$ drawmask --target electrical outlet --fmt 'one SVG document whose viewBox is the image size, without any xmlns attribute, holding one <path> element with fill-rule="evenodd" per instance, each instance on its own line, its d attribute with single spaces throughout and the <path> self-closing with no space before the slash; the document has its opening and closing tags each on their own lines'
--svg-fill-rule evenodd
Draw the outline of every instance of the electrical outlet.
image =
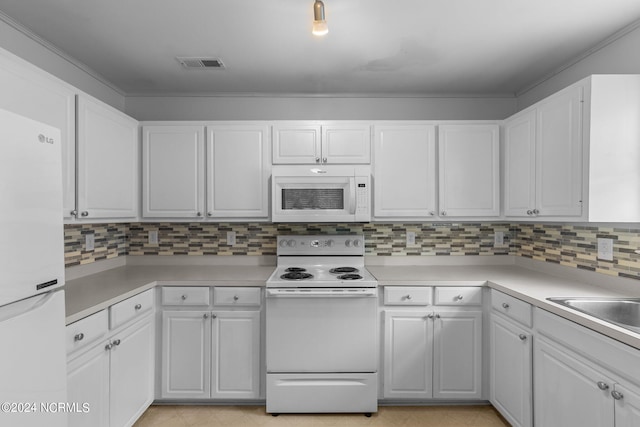
<svg viewBox="0 0 640 427">
<path fill-rule="evenodd" d="M 407 246 L 411 246 L 415 245 L 416 234 L 415 232 L 407 231 L 406 234 L 406 244 Z"/>
<path fill-rule="evenodd" d="M 236 245 L 236 232 L 234 231 L 228 231 L 226 241 L 227 239 L 227 245 L 232 246 Z"/>
<path fill-rule="evenodd" d="M 156 230 L 150 230 L 148 236 L 148 243 L 151 244 L 158 244 L 158 231 Z"/>
<path fill-rule="evenodd" d="M 503 246 L 504 244 L 504 232 L 500 231 L 496 231 L 494 235 L 494 246 Z"/>
<path fill-rule="evenodd" d="M 95 236 L 92 232 L 92 234 L 86 234 L 85 237 L 85 250 L 88 251 L 93 251 L 95 248 Z"/>
<path fill-rule="evenodd" d="M 609 261 L 613 261 L 613 239 L 603 238 L 597 238 L 597 258 L 601 260 Z"/>
</svg>

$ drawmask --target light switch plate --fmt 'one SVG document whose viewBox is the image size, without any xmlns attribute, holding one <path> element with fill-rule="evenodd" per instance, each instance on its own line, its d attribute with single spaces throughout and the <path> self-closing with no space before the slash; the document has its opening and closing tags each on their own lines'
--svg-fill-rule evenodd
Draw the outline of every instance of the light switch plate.
<svg viewBox="0 0 640 427">
<path fill-rule="evenodd" d="M 227 245 L 232 246 L 234 246 L 236 243 L 236 232 L 234 231 L 228 231 L 227 234 Z"/>
<path fill-rule="evenodd" d="M 494 235 L 494 246 L 503 246 L 504 244 L 504 232 L 500 231 L 496 231 Z"/>
<path fill-rule="evenodd" d="M 613 261 L 613 239 L 603 238 L 597 238 L 597 258 L 601 260 L 609 261 Z"/>
<path fill-rule="evenodd" d="M 158 244 L 158 231 L 156 230 L 150 230 L 149 232 L 148 239 L 148 243 L 151 244 Z"/>
<path fill-rule="evenodd" d="M 93 251 L 95 248 L 95 236 L 92 232 L 92 234 L 86 234 L 85 237 L 85 250 L 88 251 Z"/>
<path fill-rule="evenodd" d="M 416 232 L 407 231 L 406 234 L 406 244 L 407 246 L 411 246 L 415 245 Z"/>
</svg>

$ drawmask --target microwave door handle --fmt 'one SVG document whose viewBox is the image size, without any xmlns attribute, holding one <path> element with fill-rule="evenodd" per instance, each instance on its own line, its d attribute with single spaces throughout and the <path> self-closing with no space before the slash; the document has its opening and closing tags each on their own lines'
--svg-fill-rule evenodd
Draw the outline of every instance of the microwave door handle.
<svg viewBox="0 0 640 427">
<path fill-rule="evenodd" d="M 354 176 L 349 178 L 350 188 L 350 193 L 349 197 L 350 203 L 350 214 L 355 214 L 356 210 L 356 205 L 357 201 L 356 192 L 355 180 Z"/>
</svg>

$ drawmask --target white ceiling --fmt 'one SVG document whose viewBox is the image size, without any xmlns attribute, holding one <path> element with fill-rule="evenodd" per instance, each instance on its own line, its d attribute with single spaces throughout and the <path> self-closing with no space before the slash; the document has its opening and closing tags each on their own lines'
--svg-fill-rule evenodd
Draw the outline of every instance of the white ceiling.
<svg viewBox="0 0 640 427">
<path fill-rule="evenodd" d="M 640 0 L 324 0 L 330 33 L 322 38 L 311 35 L 312 0 L 1 0 L 0 11 L 102 76 L 126 94 L 328 94 L 409 96 L 430 94 L 463 95 L 512 95 L 538 81 L 611 36 L 640 19 Z M 225 70 L 186 70 L 176 61 L 175 56 L 212 56 L 219 56 L 226 66 Z"/>
</svg>

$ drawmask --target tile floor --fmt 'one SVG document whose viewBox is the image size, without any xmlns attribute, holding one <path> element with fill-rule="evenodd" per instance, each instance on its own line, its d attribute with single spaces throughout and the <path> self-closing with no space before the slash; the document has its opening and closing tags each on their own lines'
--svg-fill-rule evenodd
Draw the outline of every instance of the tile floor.
<svg viewBox="0 0 640 427">
<path fill-rule="evenodd" d="M 487 427 L 504 427 L 509 425 L 492 406 L 380 406 L 379 412 L 368 418 L 361 414 L 337 414 L 303 415 L 284 414 L 277 417 L 266 414 L 264 406 L 223 406 L 155 405 L 150 407 L 133 427 L 197 427 L 201 426 L 222 427 L 249 427 L 253 426 L 266 427 L 355 427 L 359 426 L 376 427 L 386 426 L 411 427 L 427 426 L 434 427 L 456 427 L 460 426 Z"/>
</svg>

